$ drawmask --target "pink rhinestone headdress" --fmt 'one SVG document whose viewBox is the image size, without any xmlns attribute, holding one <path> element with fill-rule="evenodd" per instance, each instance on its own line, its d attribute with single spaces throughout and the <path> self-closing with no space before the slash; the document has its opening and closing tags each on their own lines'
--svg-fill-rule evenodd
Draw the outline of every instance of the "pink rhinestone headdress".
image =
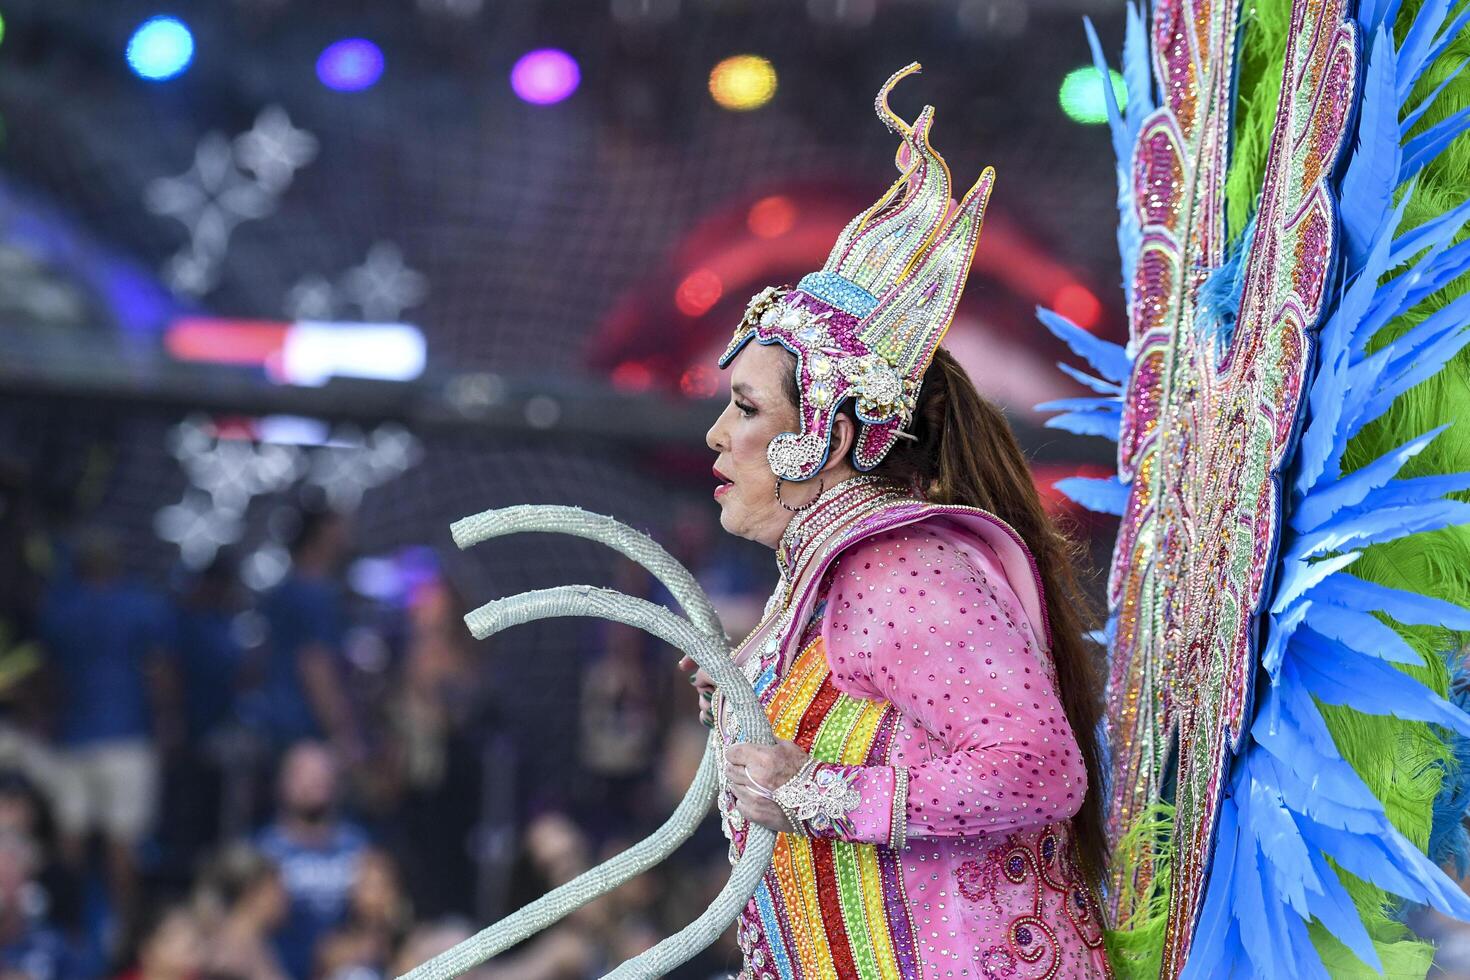
<svg viewBox="0 0 1470 980">
<path fill-rule="evenodd" d="M 845 227 L 822 270 L 803 277 L 794 290 L 769 287 L 754 296 L 718 364 L 724 368 L 752 337 L 758 344 L 780 344 L 796 355 L 801 431 L 777 434 L 766 450 L 774 474 L 794 483 L 812 478 L 826 462 L 833 419 L 844 399 L 856 396 L 860 431 L 851 457 L 858 470 L 871 470 L 885 457 L 913 416 L 923 375 L 951 321 L 965 283 L 995 174 L 989 167 L 953 209 L 949 167 L 927 142 L 935 111 L 927 105 L 911 126 L 891 110 L 887 96 L 899 80 L 920 70 L 916 62 L 889 77 L 874 102 L 879 117 L 901 140 L 895 161 L 902 175 L 879 200 Z"/>
</svg>

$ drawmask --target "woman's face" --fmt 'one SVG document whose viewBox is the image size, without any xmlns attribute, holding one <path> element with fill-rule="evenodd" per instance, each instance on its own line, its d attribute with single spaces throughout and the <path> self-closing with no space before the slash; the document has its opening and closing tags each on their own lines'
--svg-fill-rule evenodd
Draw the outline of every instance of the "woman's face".
<svg viewBox="0 0 1470 980">
<path fill-rule="evenodd" d="M 707 445 L 719 454 L 714 464 L 716 482 L 715 497 L 721 509 L 721 524 L 727 532 L 775 547 L 792 516 L 775 498 L 775 477 L 767 462 L 767 446 L 778 433 L 800 430 L 796 407 L 786 395 L 785 377 L 795 369 L 792 355 L 779 345 L 762 345 L 752 341 L 732 360 L 728 372 L 731 400 L 707 433 Z M 788 483 L 781 487 L 783 498 L 789 506 L 799 506 L 809 499 L 817 487 Z"/>
</svg>

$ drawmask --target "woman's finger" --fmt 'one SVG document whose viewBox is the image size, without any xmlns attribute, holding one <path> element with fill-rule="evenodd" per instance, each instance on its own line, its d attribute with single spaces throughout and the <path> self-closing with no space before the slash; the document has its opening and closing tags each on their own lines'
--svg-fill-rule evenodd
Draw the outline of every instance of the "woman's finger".
<svg viewBox="0 0 1470 980">
<path fill-rule="evenodd" d="M 751 791 L 748 786 L 732 784 L 732 790 L 741 809 L 742 814 L 748 817 L 760 812 L 761 807 L 768 802 Z"/>
<path fill-rule="evenodd" d="M 758 796 L 737 791 L 735 808 L 743 817 L 752 822 L 780 832 L 788 832 L 791 828 L 784 815 L 770 802 Z"/>
<path fill-rule="evenodd" d="M 763 785 L 749 769 L 742 767 L 730 767 L 727 771 L 727 779 L 730 784 L 751 797 L 766 800 L 771 799 L 772 793 L 769 788 Z"/>
</svg>

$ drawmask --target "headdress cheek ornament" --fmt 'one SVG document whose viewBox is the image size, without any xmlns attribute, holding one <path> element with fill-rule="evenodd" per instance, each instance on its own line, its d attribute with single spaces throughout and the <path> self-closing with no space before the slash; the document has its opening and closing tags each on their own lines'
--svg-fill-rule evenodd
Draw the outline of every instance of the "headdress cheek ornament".
<svg viewBox="0 0 1470 980">
<path fill-rule="evenodd" d="M 870 471 L 885 457 L 912 418 L 924 374 L 953 317 L 965 282 L 994 178 L 994 170 L 987 167 L 956 207 L 952 207 L 950 170 L 928 141 L 935 110 L 927 105 L 911 126 L 891 110 L 887 97 L 898 81 L 920 69 L 916 62 L 889 77 L 875 100 L 876 113 L 902 139 L 895 159 L 901 175 L 886 193 L 844 229 L 822 270 L 804 276 L 794 290 L 769 287 L 754 296 L 718 364 L 724 368 L 751 339 L 763 345 L 780 344 L 795 354 L 801 430 L 777 435 L 766 449 L 771 469 L 779 478 L 796 482 L 812 478 L 827 461 L 833 420 L 844 399 L 855 398 L 860 430 L 852 455 L 856 469 Z"/>
</svg>

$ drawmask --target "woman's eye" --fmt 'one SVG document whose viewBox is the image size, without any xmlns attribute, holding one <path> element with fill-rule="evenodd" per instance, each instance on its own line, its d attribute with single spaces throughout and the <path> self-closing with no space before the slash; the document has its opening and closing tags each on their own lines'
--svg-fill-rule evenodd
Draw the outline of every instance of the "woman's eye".
<svg viewBox="0 0 1470 980">
<path fill-rule="evenodd" d="M 735 405 L 742 415 L 748 416 L 754 414 L 755 410 L 753 406 L 736 401 Z"/>
</svg>

